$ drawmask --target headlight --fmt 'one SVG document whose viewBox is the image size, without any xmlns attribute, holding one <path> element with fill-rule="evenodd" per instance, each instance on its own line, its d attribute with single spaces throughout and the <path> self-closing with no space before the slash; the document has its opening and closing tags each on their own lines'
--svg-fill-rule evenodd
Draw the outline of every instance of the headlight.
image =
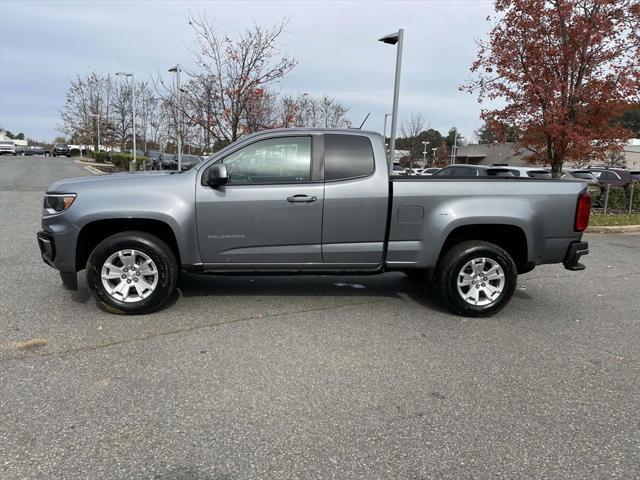
<svg viewBox="0 0 640 480">
<path fill-rule="evenodd" d="M 70 207 L 76 198 L 76 194 L 45 194 L 44 199 L 44 209 L 50 214 L 60 213 L 64 211 Z"/>
</svg>

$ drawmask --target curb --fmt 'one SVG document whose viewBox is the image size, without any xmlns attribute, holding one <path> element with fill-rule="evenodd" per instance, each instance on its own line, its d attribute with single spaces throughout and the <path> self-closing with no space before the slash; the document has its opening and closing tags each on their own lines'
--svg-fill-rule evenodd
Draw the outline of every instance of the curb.
<svg viewBox="0 0 640 480">
<path fill-rule="evenodd" d="M 95 175 L 102 175 L 106 173 L 92 166 L 84 166 L 85 169 L 91 173 Z"/>
<path fill-rule="evenodd" d="M 73 159 L 73 162 L 81 166 L 88 171 L 94 175 L 101 175 L 109 173 L 99 169 L 96 167 L 104 166 L 113 167 L 109 164 L 103 164 L 90 162 L 86 162 L 76 158 L 77 159 Z"/>
<path fill-rule="evenodd" d="M 622 225 L 620 226 L 600 226 L 588 227 L 585 233 L 590 234 L 607 234 L 616 233 L 623 234 L 636 233 L 640 233 L 640 225 Z"/>
</svg>

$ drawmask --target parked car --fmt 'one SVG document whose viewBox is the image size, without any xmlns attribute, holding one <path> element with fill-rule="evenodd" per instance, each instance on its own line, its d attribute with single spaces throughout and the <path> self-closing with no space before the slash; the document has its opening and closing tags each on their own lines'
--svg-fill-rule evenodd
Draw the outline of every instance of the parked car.
<svg viewBox="0 0 640 480">
<path fill-rule="evenodd" d="M 453 164 L 441 169 L 432 175 L 434 177 L 481 177 L 485 176 L 506 177 L 514 177 L 519 176 L 516 171 L 506 167 L 499 167 L 480 165 L 457 164 Z"/>
<path fill-rule="evenodd" d="M 59 156 L 63 156 L 70 157 L 71 151 L 70 153 L 70 149 L 68 145 L 63 143 L 55 143 L 50 154 L 54 157 Z"/>
<path fill-rule="evenodd" d="M 187 154 L 189 155 L 182 155 L 182 170 L 187 170 L 202 162 L 203 158 L 199 156 L 195 155 L 191 155 Z M 176 169 L 177 167 L 177 158 L 176 160 Z"/>
<path fill-rule="evenodd" d="M 177 168 L 173 166 L 174 164 L 174 159 L 175 155 L 173 154 L 165 153 L 161 153 L 159 159 L 160 166 L 162 170 L 173 170 Z M 175 164 L 177 167 L 177 162 L 175 162 Z"/>
<path fill-rule="evenodd" d="M 634 182 L 640 182 L 640 171 L 630 171 L 629 173 L 631 177 Z"/>
<path fill-rule="evenodd" d="M 498 167 L 498 166 L 507 168 L 512 171 L 513 171 L 515 176 L 534 178 L 551 179 L 552 175 L 551 171 L 538 167 L 523 167 L 513 166 L 493 165 L 491 166 Z"/>
<path fill-rule="evenodd" d="M 183 154 L 181 159 L 182 165 L 182 171 L 187 170 L 191 168 L 199 163 L 203 160 L 201 156 L 187 154 Z M 162 162 L 164 170 L 178 170 L 178 158 L 177 154 L 163 154 L 163 158 Z"/>
<path fill-rule="evenodd" d="M 440 170 L 440 168 L 433 167 L 431 168 L 424 168 L 420 174 L 423 175 L 429 176 L 434 174 Z"/>
<path fill-rule="evenodd" d="M 405 167 L 402 166 L 398 163 L 394 163 L 392 169 L 392 174 L 395 175 L 406 175 L 407 171 Z"/>
<path fill-rule="evenodd" d="M 145 153 L 145 155 L 149 160 L 150 166 L 152 170 L 160 170 L 161 168 L 161 158 L 162 152 L 161 152 L 157 150 L 150 150 Z"/>
<path fill-rule="evenodd" d="M 16 150 L 15 143 L 11 140 L 4 140 L 0 141 L 0 155 L 1 155 L 9 154 L 15 156 L 16 154 Z"/>
<path fill-rule="evenodd" d="M 27 148 L 24 152 L 25 155 L 32 156 L 36 156 L 34 155 L 40 156 L 44 156 L 45 154 L 45 149 L 41 146 L 32 145 Z"/>
<path fill-rule="evenodd" d="M 77 289 L 77 272 L 86 267 L 87 284 L 100 306 L 113 313 L 140 314 L 159 309 L 173 293 L 180 270 L 204 273 L 245 274 L 249 272 L 283 274 L 371 274 L 395 271 L 431 278 L 445 304 L 458 315 L 490 316 L 504 307 L 515 292 L 518 273 L 526 273 L 539 264 L 562 263 L 569 270 L 584 270 L 578 259 L 588 253 L 588 243 L 581 241 L 590 213 L 590 200 L 583 182 L 505 180 L 491 177 L 459 180 L 438 176 L 390 178 L 383 140 L 379 133 L 348 129 L 275 129 L 248 135 L 188 171 L 93 177 L 62 180 L 49 185 L 44 197 L 42 229 L 37 236 L 43 260 L 60 271 L 64 285 Z"/>
<path fill-rule="evenodd" d="M 613 187 L 627 188 L 634 180 L 631 176 L 630 171 L 626 169 L 610 167 L 593 167 L 593 168 L 584 169 L 591 173 L 597 180 L 601 187 L 606 187 L 606 185 L 610 185 Z"/>
<path fill-rule="evenodd" d="M 575 181 L 577 180 L 585 182 L 587 185 L 588 191 L 591 196 L 597 196 L 601 195 L 601 188 L 599 183 L 595 177 L 591 174 L 587 173 L 582 173 L 568 169 L 564 169 L 560 178 L 560 179 L 565 180 L 570 180 Z"/>
</svg>

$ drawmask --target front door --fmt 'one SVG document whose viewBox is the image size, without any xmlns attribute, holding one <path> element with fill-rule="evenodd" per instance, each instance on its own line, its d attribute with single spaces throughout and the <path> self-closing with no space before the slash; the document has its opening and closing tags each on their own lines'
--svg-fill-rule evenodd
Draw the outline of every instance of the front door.
<svg viewBox="0 0 640 480">
<path fill-rule="evenodd" d="M 211 269 L 269 269 L 273 268 L 292 269 L 312 268 L 322 263 L 321 238 L 324 186 L 321 178 L 314 181 L 312 167 L 312 137 L 303 135 L 263 139 L 250 144 L 217 161 L 225 164 L 230 179 L 226 185 L 215 189 L 207 185 L 196 185 L 196 216 L 199 245 L 203 262 Z"/>
</svg>

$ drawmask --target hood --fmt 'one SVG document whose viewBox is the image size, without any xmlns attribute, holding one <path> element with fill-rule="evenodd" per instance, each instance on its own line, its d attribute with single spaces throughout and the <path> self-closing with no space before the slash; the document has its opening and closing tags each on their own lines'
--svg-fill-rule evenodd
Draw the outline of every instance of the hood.
<svg viewBox="0 0 640 480">
<path fill-rule="evenodd" d="M 191 176 L 189 171 L 180 173 L 172 171 L 153 171 L 155 172 L 135 173 L 122 173 L 93 176 L 79 177 L 60 180 L 49 185 L 46 191 L 50 193 L 56 192 L 61 193 L 76 193 L 81 190 L 119 187 L 126 186 L 142 186 L 163 185 L 166 181 L 175 177 Z"/>
</svg>

